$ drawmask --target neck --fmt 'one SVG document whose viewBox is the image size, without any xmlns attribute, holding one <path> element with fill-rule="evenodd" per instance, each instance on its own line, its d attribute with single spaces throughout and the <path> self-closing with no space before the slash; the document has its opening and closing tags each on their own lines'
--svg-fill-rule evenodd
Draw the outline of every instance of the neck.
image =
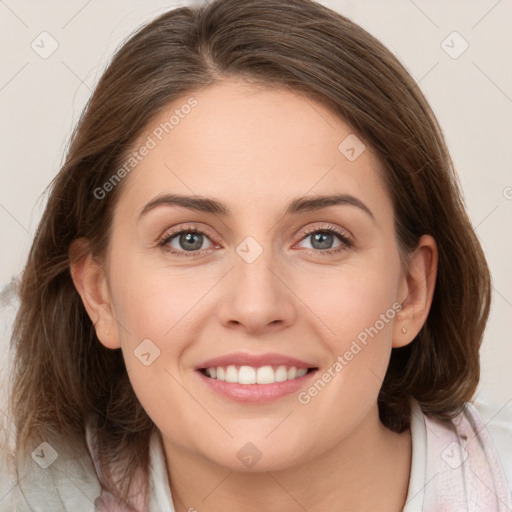
<svg viewBox="0 0 512 512">
<path fill-rule="evenodd" d="M 379 422 L 378 411 L 376 405 L 358 427 L 345 438 L 321 455 L 290 467 L 274 471 L 240 472 L 218 465 L 207 459 L 164 440 L 170 486 L 176 512 L 187 512 L 195 508 L 218 512 L 228 509 L 242 510 L 250 512 L 264 510 L 271 512 L 301 508 L 312 512 L 318 510 L 335 510 L 355 512 L 373 510 L 384 512 L 397 512 L 402 510 L 406 500 L 411 460 L 411 443 L 410 430 L 399 435 L 387 429 Z"/>
</svg>

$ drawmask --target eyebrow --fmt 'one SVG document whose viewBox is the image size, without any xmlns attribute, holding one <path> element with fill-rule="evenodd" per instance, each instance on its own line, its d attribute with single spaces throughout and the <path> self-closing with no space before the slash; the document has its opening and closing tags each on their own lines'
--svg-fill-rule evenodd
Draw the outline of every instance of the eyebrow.
<svg viewBox="0 0 512 512">
<path fill-rule="evenodd" d="M 180 206 L 191 210 L 223 216 L 227 216 L 231 215 L 231 211 L 227 205 L 215 199 L 198 196 L 171 194 L 164 194 L 156 197 L 144 206 L 139 215 L 139 220 L 150 211 L 160 206 Z M 375 223 L 375 217 L 369 208 L 359 199 L 349 194 L 333 194 L 327 195 L 307 196 L 294 199 L 289 203 L 285 211 L 285 215 L 295 214 L 310 211 L 314 211 L 331 206 L 340 205 L 350 205 L 359 208 L 371 217 Z"/>
</svg>

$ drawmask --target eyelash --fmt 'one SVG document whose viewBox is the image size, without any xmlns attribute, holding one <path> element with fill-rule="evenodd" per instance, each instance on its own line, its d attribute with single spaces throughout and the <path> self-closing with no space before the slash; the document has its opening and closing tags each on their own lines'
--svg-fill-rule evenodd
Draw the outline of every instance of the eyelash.
<svg viewBox="0 0 512 512">
<path fill-rule="evenodd" d="M 305 248 L 309 252 L 314 252 L 316 256 L 318 254 L 331 256 L 339 253 L 353 246 L 353 241 L 348 235 L 332 225 L 328 225 L 320 228 L 318 227 L 308 229 L 304 232 L 302 237 L 299 242 L 307 238 L 309 235 L 317 233 L 335 234 L 343 245 L 335 248 L 323 250 Z M 198 251 L 179 251 L 170 248 L 166 245 L 174 238 L 183 233 L 194 233 L 204 235 L 211 239 L 212 237 L 208 233 L 193 226 L 189 227 L 185 226 L 175 231 L 165 234 L 158 244 L 164 251 L 172 254 L 178 257 L 187 257 L 191 258 L 204 256 L 205 254 L 210 254 L 214 249 L 206 249 Z"/>
</svg>

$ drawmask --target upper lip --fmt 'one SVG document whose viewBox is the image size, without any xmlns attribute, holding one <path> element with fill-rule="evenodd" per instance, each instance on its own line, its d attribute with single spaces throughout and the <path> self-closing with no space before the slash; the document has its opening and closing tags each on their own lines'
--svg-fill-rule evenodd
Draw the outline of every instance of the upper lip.
<svg viewBox="0 0 512 512">
<path fill-rule="evenodd" d="M 197 370 L 214 367 L 223 367 L 233 365 L 259 367 L 270 365 L 278 365 L 293 366 L 297 368 L 317 368 L 314 364 L 310 363 L 285 355 L 275 353 L 253 354 L 239 352 L 237 353 L 228 354 L 210 359 L 202 363 L 195 368 Z"/>
</svg>

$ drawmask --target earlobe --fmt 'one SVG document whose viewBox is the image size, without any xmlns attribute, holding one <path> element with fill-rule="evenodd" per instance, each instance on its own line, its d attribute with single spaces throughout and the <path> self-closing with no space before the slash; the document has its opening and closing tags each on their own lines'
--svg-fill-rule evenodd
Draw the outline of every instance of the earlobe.
<svg viewBox="0 0 512 512">
<path fill-rule="evenodd" d="M 438 256 L 437 245 L 433 237 L 429 235 L 423 235 L 420 239 L 417 247 L 410 259 L 408 266 L 407 273 L 404 277 L 405 296 L 402 301 L 402 310 L 398 313 L 393 332 L 393 348 L 404 346 L 413 341 L 416 336 L 420 331 L 427 319 L 433 298 L 437 274 Z"/>
<path fill-rule="evenodd" d="M 95 328 L 97 336 L 101 343 L 108 348 L 115 349 L 120 348 L 117 326 L 113 314 L 106 277 L 103 267 L 92 255 L 88 240 L 84 238 L 78 238 L 72 242 L 69 249 L 70 263 L 70 271 L 73 282 L 81 298 L 85 308 Z"/>
</svg>

